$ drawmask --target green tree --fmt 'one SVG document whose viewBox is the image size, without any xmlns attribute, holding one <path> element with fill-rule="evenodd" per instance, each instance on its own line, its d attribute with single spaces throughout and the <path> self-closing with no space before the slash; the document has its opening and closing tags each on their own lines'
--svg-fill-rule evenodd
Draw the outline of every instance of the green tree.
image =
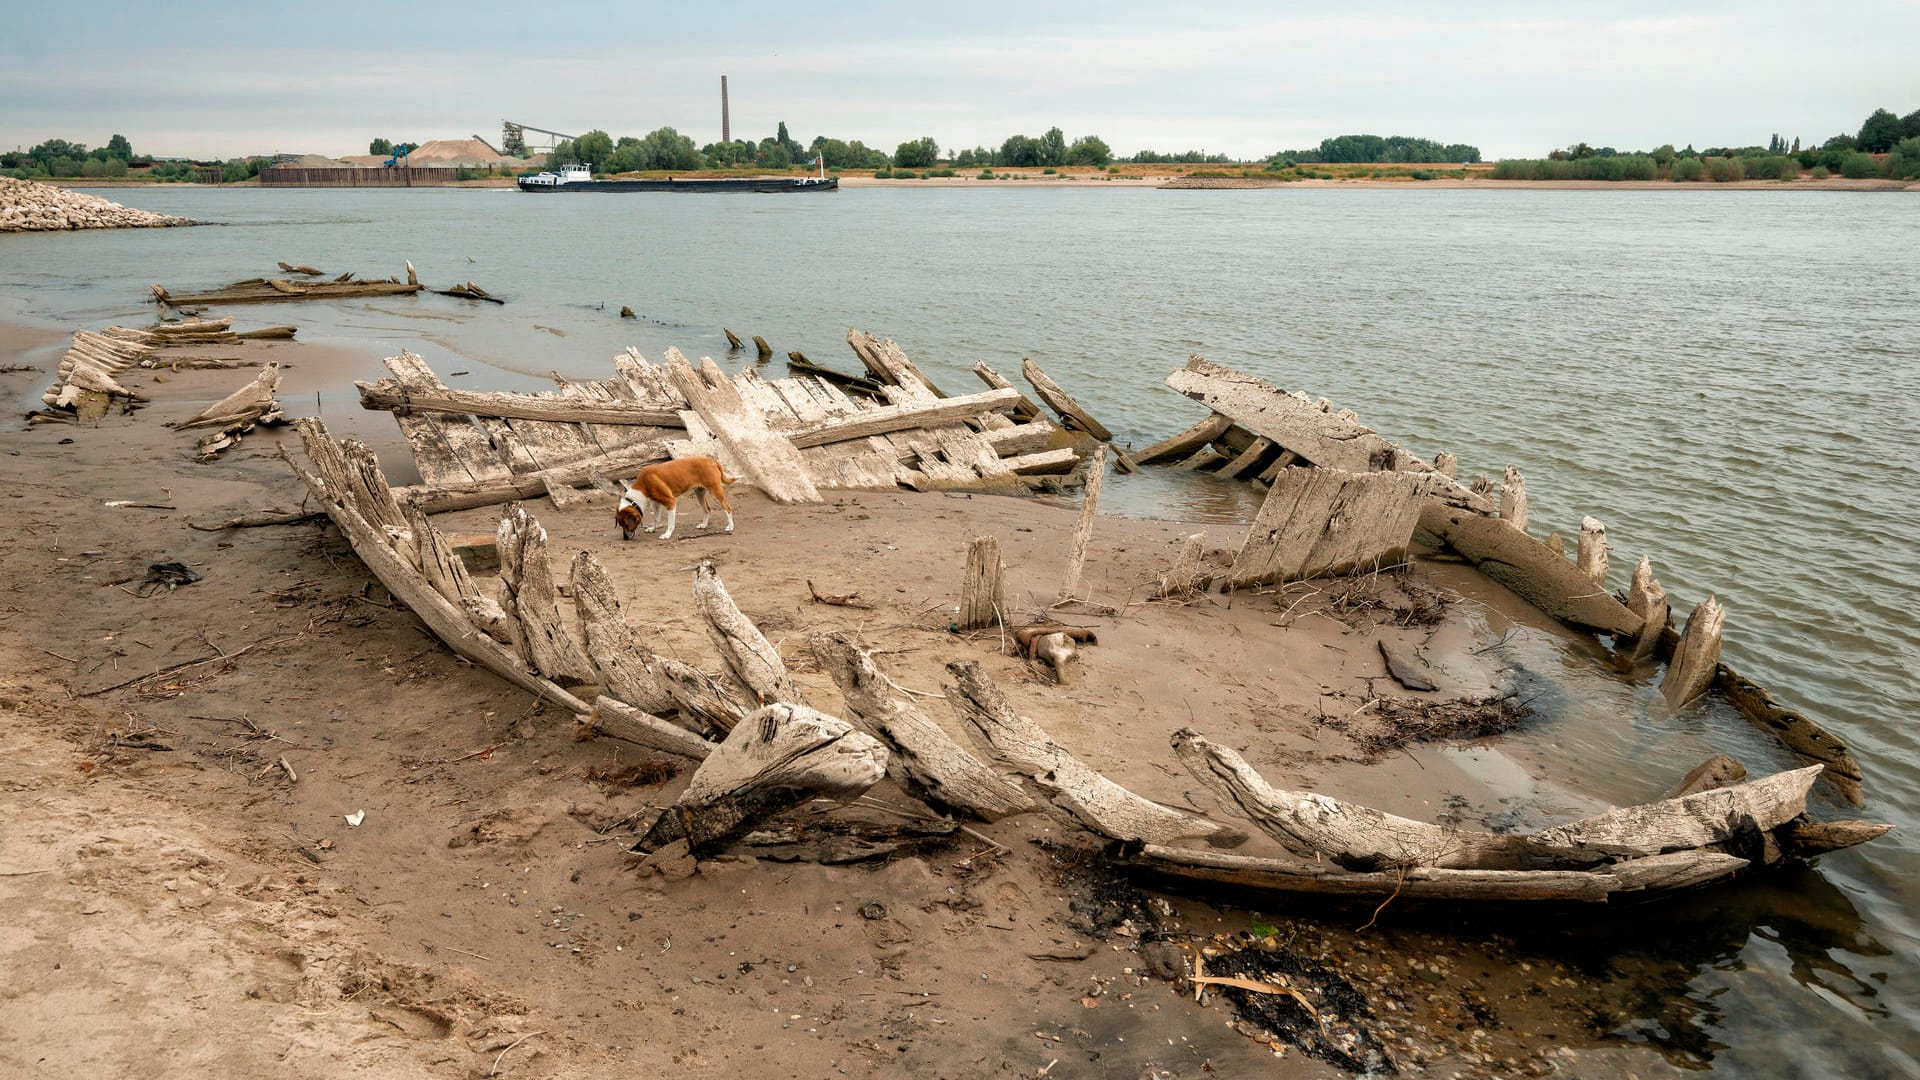
<svg viewBox="0 0 1920 1080">
<path fill-rule="evenodd" d="M 648 168 L 681 171 L 695 171 L 703 168 L 705 163 L 700 153 L 691 139 L 669 126 L 654 130 L 640 140 Z"/>
<path fill-rule="evenodd" d="M 1067 141 L 1061 129 L 1056 126 L 1051 128 L 1038 140 L 1040 147 L 1040 165 L 1056 167 L 1065 164 L 1068 146 Z"/>
<path fill-rule="evenodd" d="M 1920 137 L 1920 109 L 1916 109 L 1901 119 L 1901 135 L 1903 139 Z"/>
<path fill-rule="evenodd" d="M 770 137 L 762 140 L 755 160 L 761 167 L 780 169 L 790 168 L 794 160 L 793 155 L 787 144 L 776 137 Z"/>
<path fill-rule="evenodd" d="M 394 152 L 393 143 L 387 138 L 374 138 L 369 142 L 368 155 L 389 156 Z"/>
<path fill-rule="evenodd" d="M 1853 135 L 1841 134 L 1830 138 L 1823 143 L 1821 149 L 1825 151 L 1851 151 L 1858 149 L 1858 141 Z"/>
<path fill-rule="evenodd" d="M 1895 114 L 1883 108 L 1875 110 L 1864 123 L 1856 139 L 1857 147 L 1861 152 L 1872 153 L 1887 152 L 1902 135 L 1902 122 Z"/>
<path fill-rule="evenodd" d="M 31 148 L 27 155 L 44 165 L 50 166 L 52 162 L 63 158 L 78 161 L 88 156 L 87 148 L 81 144 L 71 143 L 61 139 L 50 139 Z"/>
<path fill-rule="evenodd" d="M 114 134 L 110 138 L 105 149 L 109 158 L 118 160 L 124 163 L 133 159 L 134 155 L 130 142 L 124 135 Z"/>
<path fill-rule="evenodd" d="M 587 165 L 595 172 L 603 171 L 614 150 L 614 142 L 611 136 L 603 130 L 593 129 L 572 141 L 573 160 Z"/>
<path fill-rule="evenodd" d="M 1657 166 L 1664 168 L 1671 165 L 1677 154 L 1672 144 L 1668 143 L 1655 148 L 1650 154 Z"/>
<path fill-rule="evenodd" d="M 939 157 L 939 146 L 933 137 L 924 137 L 919 139 L 899 144 L 892 160 L 894 166 L 914 169 L 929 168 L 935 165 Z"/>
<path fill-rule="evenodd" d="M 777 124 L 777 131 L 774 138 L 787 152 L 789 163 L 799 160 L 806 156 L 806 150 L 804 146 L 790 136 L 786 123 L 782 121 Z"/>
<path fill-rule="evenodd" d="M 1074 140 L 1067 150 L 1065 164 L 1083 166 L 1105 166 L 1113 159 L 1110 147 L 1098 135 L 1087 135 Z"/>
<path fill-rule="evenodd" d="M 1022 135 L 1011 135 L 1004 141 L 992 164 L 1007 167 L 1030 167 L 1042 164 L 1042 149 L 1038 140 Z"/>
</svg>

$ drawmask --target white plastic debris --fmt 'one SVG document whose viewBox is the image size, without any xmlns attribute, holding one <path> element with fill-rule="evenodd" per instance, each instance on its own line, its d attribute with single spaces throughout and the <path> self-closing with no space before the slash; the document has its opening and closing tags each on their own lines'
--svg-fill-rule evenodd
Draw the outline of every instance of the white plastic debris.
<svg viewBox="0 0 1920 1080">
<path fill-rule="evenodd" d="M 356 827 L 360 826 L 364 820 L 367 812 L 363 809 L 351 814 L 343 816 L 349 826 Z"/>
</svg>

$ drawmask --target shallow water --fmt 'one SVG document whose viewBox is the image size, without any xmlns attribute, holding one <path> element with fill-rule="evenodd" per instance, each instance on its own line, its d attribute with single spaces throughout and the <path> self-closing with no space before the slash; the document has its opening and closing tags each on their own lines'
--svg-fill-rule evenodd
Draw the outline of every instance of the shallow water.
<svg viewBox="0 0 1920 1080">
<path fill-rule="evenodd" d="M 218 228 L 0 238 L 0 305 L 75 327 L 146 320 L 149 281 L 180 291 L 272 272 L 276 259 L 371 275 L 400 272 L 409 258 L 431 286 L 473 279 L 511 302 L 503 308 L 440 298 L 234 308 L 243 323 L 299 322 L 302 338 L 418 350 L 456 386 L 534 386 L 548 370 L 598 379 L 622 347 L 725 356 L 722 324 L 845 369 L 848 325 L 893 337 L 949 392 L 974 388 L 966 365 L 983 357 L 1008 376 L 1030 355 L 1136 446 L 1166 436 L 1202 415 L 1161 381 L 1192 352 L 1332 399 L 1417 452 L 1456 451 L 1464 475 L 1525 470 L 1535 531 L 1574 535 L 1584 513 L 1608 524 L 1616 588 L 1644 552 L 1683 611 L 1712 589 L 1729 609 L 1727 659 L 1849 741 L 1867 774 L 1868 817 L 1901 826 L 1890 836 L 1802 873 L 1607 920 L 1644 924 L 1644 944 L 1615 949 L 1613 978 L 1663 988 L 1599 1043 L 1650 1047 L 1646 1064 L 1857 1075 L 1920 1074 L 1920 742 L 1911 721 L 1920 711 L 1920 579 L 1911 550 L 1920 492 L 1906 461 L 1920 424 L 1920 199 L 1826 192 L 1288 190 L 1193 192 L 1008 188 L 988 190 L 849 189 L 830 196 L 532 198 L 508 191 L 140 189 L 106 193 L 127 204 L 228 223 Z M 1547 719 L 1499 751 L 1514 762 L 1575 753 L 1596 762 L 1587 798 L 1639 798 L 1638 770 L 1673 774 L 1722 749 L 1759 770 L 1791 763 L 1723 709 L 1668 716 L 1652 688 L 1594 679 L 1575 652 L 1544 638 L 1515 642 L 1532 668 L 1564 668 L 1579 692 L 1548 700 Z M 1250 514 L 1249 488 L 1160 475 L 1110 481 L 1105 508 L 1135 515 L 1232 523 Z M 325 403 L 330 414 L 356 404 L 345 387 Z"/>
</svg>

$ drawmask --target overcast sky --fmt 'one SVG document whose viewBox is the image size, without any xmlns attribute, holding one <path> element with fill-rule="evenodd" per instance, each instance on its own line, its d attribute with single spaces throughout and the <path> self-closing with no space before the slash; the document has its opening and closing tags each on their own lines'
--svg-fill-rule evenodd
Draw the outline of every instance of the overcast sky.
<svg viewBox="0 0 1920 1080">
<path fill-rule="evenodd" d="M 594 128 L 632 136 L 669 124 L 703 144 L 719 139 L 718 76 L 730 75 L 734 136 L 761 138 L 783 119 L 803 144 L 819 133 L 885 148 L 928 134 L 944 147 L 995 146 L 1011 133 L 1100 134 L 1116 151 L 1201 149 L 1252 158 L 1344 133 L 1404 134 L 1478 145 L 1488 157 L 1536 155 L 1578 141 L 1626 148 L 1763 144 L 1773 132 L 1814 141 L 1856 129 L 1872 108 L 1920 109 L 1913 45 L 1920 37 L 1920 0 L 1563 3 L 1443 5 L 1414 2 L 1156 4 L 1120 0 L 1057 4 L 984 0 L 924 5 L 907 2 L 670 3 L 465 0 L 460 3 L 234 0 L 62 3 L 14 0 L 0 22 L 0 147 L 15 149 L 55 136 L 96 146 L 123 132 L 141 152 L 206 158 L 273 152 L 364 154 L 369 139 L 499 138 L 502 118 L 572 133 Z"/>
</svg>

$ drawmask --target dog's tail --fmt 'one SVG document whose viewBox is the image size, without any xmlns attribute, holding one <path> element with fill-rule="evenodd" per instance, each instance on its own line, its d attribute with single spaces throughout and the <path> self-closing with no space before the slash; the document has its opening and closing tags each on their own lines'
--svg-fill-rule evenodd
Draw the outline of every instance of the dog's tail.
<svg viewBox="0 0 1920 1080">
<path fill-rule="evenodd" d="M 740 478 L 727 475 L 722 467 L 721 474 L 723 483 L 731 485 L 740 482 Z"/>
</svg>

